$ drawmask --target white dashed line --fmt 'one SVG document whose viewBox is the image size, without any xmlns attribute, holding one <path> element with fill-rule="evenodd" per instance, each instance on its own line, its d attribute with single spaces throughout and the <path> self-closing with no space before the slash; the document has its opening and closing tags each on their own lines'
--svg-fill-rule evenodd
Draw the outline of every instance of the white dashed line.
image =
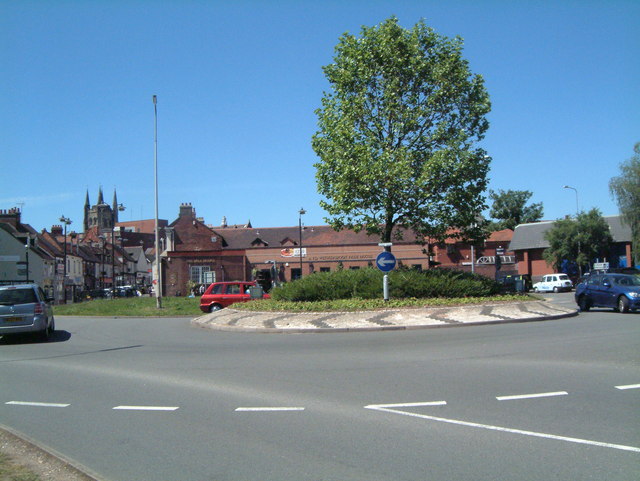
<svg viewBox="0 0 640 481">
<path fill-rule="evenodd" d="M 640 448 L 638 447 L 615 444 L 596 441 L 536 432 L 471 422 L 453 419 L 444 418 L 396 410 L 385 407 L 391 405 L 371 405 L 364 408 L 374 410 L 429 420 L 445 423 L 463 426 L 503 432 L 547 439 L 556 440 L 575 443 L 607 448 L 640 453 Z"/>
<path fill-rule="evenodd" d="M 175 411 L 179 409 L 179 407 L 163 406 L 132 406 L 122 405 L 111 408 L 114 410 L 129 410 L 150 411 Z"/>
<path fill-rule="evenodd" d="M 369 405 L 364 407 L 367 409 L 372 409 L 374 410 L 380 408 L 410 407 L 435 406 L 443 406 L 447 404 L 446 401 L 433 401 L 431 402 L 404 403 L 398 404 L 389 404 Z"/>
<path fill-rule="evenodd" d="M 11 405 L 31 406 L 40 407 L 51 407 L 64 408 L 70 406 L 70 404 L 56 403 L 33 402 L 11 401 L 4 404 Z"/>
<path fill-rule="evenodd" d="M 636 385 L 631 385 L 615 386 L 616 389 L 623 390 L 632 389 L 636 389 L 640 388 L 640 384 L 634 384 Z"/>
<path fill-rule="evenodd" d="M 500 401 L 511 400 L 529 399 L 536 398 L 552 397 L 559 396 L 564 396 L 569 394 L 565 391 L 558 392 L 550 392 L 546 393 L 526 394 L 520 395 L 500 396 L 495 398 Z"/>
<path fill-rule="evenodd" d="M 290 411 L 303 411 L 306 409 L 303 407 L 239 407 L 234 410 L 237 412 L 269 412 Z"/>
</svg>

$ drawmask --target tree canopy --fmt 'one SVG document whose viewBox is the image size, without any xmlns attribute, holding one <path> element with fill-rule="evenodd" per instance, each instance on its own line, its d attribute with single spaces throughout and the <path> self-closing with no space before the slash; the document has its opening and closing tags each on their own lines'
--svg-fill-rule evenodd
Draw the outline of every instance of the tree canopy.
<svg viewBox="0 0 640 481">
<path fill-rule="evenodd" d="M 321 107 L 317 111 L 319 129 L 312 138 L 312 147 L 321 160 L 315 164 L 318 191 L 324 198 L 321 205 L 329 215 L 325 220 L 336 229 L 347 228 L 381 236 L 383 242 L 391 241 L 394 227 L 410 229 L 423 238 L 445 238 L 449 228 L 458 228 L 468 232 L 477 223 L 476 216 L 486 207 L 482 193 L 486 190 L 490 158 L 477 144 L 484 136 L 489 124 L 485 116 L 490 110 L 490 101 L 481 76 L 471 74 L 468 63 L 462 56 L 462 38 L 450 39 L 437 33 L 421 21 L 409 30 L 402 28 L 394 16 L 376 26 L 362 28 L 360 37 L 346 33 L 340 37 L 332 64 L 322 67 L 331 89 L 323 95 Z"/>
<path fill-rule="evenodd" d="M 629 225 L 632 231 L 633 247 L 634 256 L 636 264 L 640 264 L 640 142 L 634 146 L 635 155 L 620 165 L 621 175 L 611 179 L 609 184 L 610 192 L 618 204 L 623 221 Z"/>
<path fill-rule="evenodd" d="M 563 261 L 574 263 L 581 267 L 589 265 L 596 258 L 603 258 L 607 256 L 613 240 L 607 223 L 598 209 L 595 208 L 587 212 L 580 212 L 576 219 L 570 218 L 561 219 L 554 222 L 553 227 L 545 233 L 544 237 L 549 242 L 550 247 L 546 249 L 543 254 L 544 259 L 559 271 Z"/>
<path fill-rule="evenodd" d="M 542 218 L 543 214 L 543 207 L 542 203 L 536 203 L 526 206 L 527 203 L 533 194 L 529 191 L 509 190 L 508 191 L 500 190 L 497 192 L 491 190 L 489 196 L 493 203 L 490 212 L 490 216 L 498 221 L 494 225 L 495 230 L 508 229 L 514 230 L 518 224 L 536 222 Z"/>
</svg>

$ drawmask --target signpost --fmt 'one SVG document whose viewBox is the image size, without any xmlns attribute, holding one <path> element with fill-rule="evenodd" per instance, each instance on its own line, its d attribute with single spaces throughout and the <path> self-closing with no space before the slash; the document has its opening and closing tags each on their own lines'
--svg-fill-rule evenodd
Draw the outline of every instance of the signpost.
<svg viewBox="0 0 640 481">
<path fill-rule="evenodd" d="M 383 251 L 377 256 L 376 261 L 376 265 L 380 271 L 384 272 L 385 274 L 383 278 L 383 292 L 384 300 L 388 302 L 389 298 L 388 277 L 387 273 L 395 268 L 396 264 L 396 258 L 391 252 L 387 251 Z"/>
</svg>

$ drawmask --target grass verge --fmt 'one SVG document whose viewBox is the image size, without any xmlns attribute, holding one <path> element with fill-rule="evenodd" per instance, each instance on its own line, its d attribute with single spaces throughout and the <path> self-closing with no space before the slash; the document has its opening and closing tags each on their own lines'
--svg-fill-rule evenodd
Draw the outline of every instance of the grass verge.
<svg viewBox="0 0 640 481">
<path fill-rule="evenodd" d="M 527 295 L 497 295 L 499 296 L 464 298 L 422 298 L 392 299 L 387 302 L 381 299 L 342 299 L 338 300 L 305 302 L 301 301 L 294 302 L 290 301 L 262 300 L 234 304 L 232 308 L 251 311 L 280 311 L 303 312 L 336 311 L 356 311 L 395 308 L 411 308 L 437 306 L 454 306 L 503 302 L 520 302 L 536 299 Z M 109 300 L 100 299 L 73 304 L 54 306 L 54 315 L 125 317 L 156 317 L 197 316 L 203 314 L 199 309 L 199 298 L 177 297 L 162 298 L 162 309 L 156 309 L 156 299 L 152 297 L 135 297 Z"/>
<path fill-rule="evenodd" d="M 199 309 L 199 297 L 194 298 L 184 297 L 170 297 L 162 298 L 162 309 L 156 308 L 156 297 L 129 297 L 131 298 L 99 299 L 79 303 L 54 306 L 54 315 L 99 316 L 118 317 L 122 316 L 139 317 L 157 317 L 196 316 L 202 313 Z"/>
<path fill-rule="evenodd" d="M 27 468 L 17 463 L 10 457 L 4 453 L 0 453 L 0 481 L 40 481 L 41 479 L 38 475 Z"/>
<path fill-rule="evenodd" d="M 519 302 L 537 300 L 527 295 L 497 295 L 499 296 L 464 298 L 422 298 L 392 299 L 386 302 L 382 299 L 343 299 L 327 301 L 297 301 L 299 302 L 268 300 L 258 300 L 247 303 L 233 305 L 233 309 L 252 311 L 281 311 L 304 312 L 335 311 L 358 311 L 382 309 L 431 307 L 447 307 L 505 302 Z"/>
</svg>

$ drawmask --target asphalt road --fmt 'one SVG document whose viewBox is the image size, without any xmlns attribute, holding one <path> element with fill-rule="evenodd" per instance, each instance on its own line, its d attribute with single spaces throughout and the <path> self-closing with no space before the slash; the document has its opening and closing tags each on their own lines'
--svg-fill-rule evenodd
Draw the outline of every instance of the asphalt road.
<svg viewBox="0 0 640 481">
<path fill-rule="evenodd" d="M 0 343 L 0 422 L 66 455 L 109 480 L 394 480 L 638 480 L 640 469 L 640 313 L 625 315 L 602 310 L 556 321 L 390 332 L 283 335 L 218 332 L 192 328 L 188 319 L 57 318 L 56 343 Z M 553 296 L 554 302 L 572 303 L 570 293 Z"/>
</svg>

